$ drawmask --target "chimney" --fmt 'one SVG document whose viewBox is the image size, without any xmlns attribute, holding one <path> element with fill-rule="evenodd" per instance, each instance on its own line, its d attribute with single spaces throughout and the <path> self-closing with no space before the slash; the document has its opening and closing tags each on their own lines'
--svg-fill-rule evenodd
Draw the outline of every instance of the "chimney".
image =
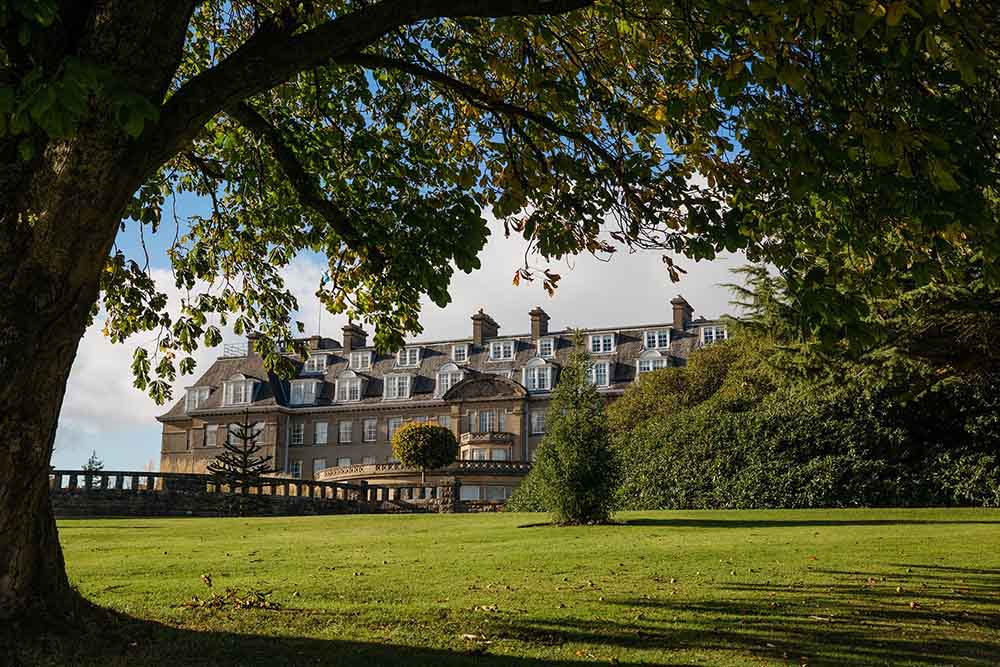
<svg viewBox="0 0 1000 667">
<path fill-rule="evenodd" d="M 483 309 L 479 309 L 477 313 L 472 316 L 473 326 L 473 341 L 476 346 L 482 346 L 484 341 L 489 338 L 493 338 L 498 336 L 499 326 L 488 314 L 484 313 Z"/>
<path fill-rule="evenodd" d="M 307 345 L 307 349 L 311 351 L 315 350 L 322 349 L 323 345 L 323 341 L 322 337 L 318 335 L 314 335 L 309 337 L 306 341 Z"/>
<path fill-rule="evenodd" d="M 531 340 L 536 341 L 540 338 L 547 335 L 548 331 L 548 323 L 550 318 L 544 310 L 539 306 L 537 306 L 529 312 L 531 324 Z"/>
<path fill-rule="evenodd" d="M 258 332 L 248 332 L 246 337 L 247 345 L 247 357 L 252 357 L 259 356 L 256 346 L 256 342 L 260 335 Z"/>
<path fill-rule="evenodd" d="M 342 329 L 343 335 L 343 349 L 344 353 L 349 353 L 353 350 L 366 347 L 367 334 L 361 327 L 349 321 Z"/>
<path fill-rule="evenodd" d="M 680 331 L 684 331 L 690 326 L 693 313 L 693 309 L 689 303 L 680 295 L 670 301 L 673 308 L 673 328 Z"/>
</svg>

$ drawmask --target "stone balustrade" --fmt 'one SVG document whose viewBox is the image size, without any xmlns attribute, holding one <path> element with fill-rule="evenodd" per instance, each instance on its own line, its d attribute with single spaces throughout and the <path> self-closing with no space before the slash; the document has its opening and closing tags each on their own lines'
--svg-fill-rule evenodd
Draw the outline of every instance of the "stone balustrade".
<svg viewBox="0 0 1000 667">
<path fill-rule="evenodd" d="M 333 480 L 349 478 L 362 478 L 371 477 L 375 478 L 386 475 L 420 475 L 421 470 L 405 466 L 400 463 L 376 463 L 374 464 L 360 464 L 327 468 L 317 473 L 317 480 Z M 521 461 L 459 460 L 448 466 L 428 472 L 445 474 L 454 476 L 466 473 L 478 473 L 522 476 L 527 474 L 531 468 L 531 462 Z"/>
<path fill-rule="evenodd" d="M 468 432 L 460 434 L 460 445 L 488 445 L 492 444 L 505 445 L 512 445 L 515 439 L 514 433 L 494 431 L 482 432 L 476 433 Z"/>
</svg>

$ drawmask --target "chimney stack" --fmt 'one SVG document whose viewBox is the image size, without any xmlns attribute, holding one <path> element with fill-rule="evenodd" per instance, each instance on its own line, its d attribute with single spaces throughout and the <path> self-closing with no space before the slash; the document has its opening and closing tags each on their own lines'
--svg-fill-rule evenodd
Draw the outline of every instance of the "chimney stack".
<svg viewBox="0 0 1000 667">
<path fill-rule="evenodd" d="M 343 341 L 342 348 L 345 353 L 349 353 L 353 350 L 366 347 L 367 334 L 361 327 L 349 321 L 342 329 L 343 335 Z"/>
<path fill-rule="evenodd" d="M 537 306 L 529 312 L 531 324 L 531 340 L 536 341 L 540 338 L 548 335 L 548 323 L 550 318 L 544 310 L 539 306 Z"/>
<path fill-rule="evenodd" d="M 684 331 L 690 326 L 692 319 L 693 309 L 689 303 L 680 295 L 670 301 L 673 308 L 673 328 L 680 331 Z"/>
<path fill-rule="evenodd" d="M 481 308 L 477 313 L 472 316 L 473 326 L 473 341 L 475 345 L 481 347 L 486 339 L 498 337 L 499 326 L 493 318 L 484 312 Z"/>
<path fill-rule="evenodd" d="M 259 356 L 258 350 L 256 348 L 256 342 L 260 335 L 258 332 L 248 332 L 246 336 L 247 346 L 247 357 L 252 357 Z"/>
</svg>

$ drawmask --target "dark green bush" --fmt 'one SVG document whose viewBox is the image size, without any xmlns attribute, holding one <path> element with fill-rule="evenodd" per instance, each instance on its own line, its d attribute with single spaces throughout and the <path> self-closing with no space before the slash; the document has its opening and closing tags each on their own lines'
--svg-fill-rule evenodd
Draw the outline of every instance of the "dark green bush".
<svg viewBox="0 0 1000 667">
<path fill-rule="evenodd" d="M 418 468 L 423 471 L 448 465 L 455 461 L 459 452 L 459 445 L 451 430 L 435 424 L 416 422 L 410 422 L 401 426 L 393 435 L 392 446 L 394 455 L 405 466 Z"/>
</svg>

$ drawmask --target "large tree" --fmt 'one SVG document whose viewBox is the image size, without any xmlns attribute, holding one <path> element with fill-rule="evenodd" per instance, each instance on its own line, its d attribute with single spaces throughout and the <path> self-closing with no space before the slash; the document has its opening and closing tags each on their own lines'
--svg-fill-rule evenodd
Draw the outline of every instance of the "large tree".
<svg viewBox="0 0 1000 667">
<path fill-rule="evenodd" d="M 289 370 L 275 343 L 288 338 L 295 301 L 280 282 L 279 271 L 302 249 L 326 254 L 331 268 L 319 294 L 330 310 L 375 324 L 377 344 L 390 349 L 418 328 L 419 297 L 446 304 L 452 270 L 473 271 L 487 235 L 486 209 L 528 239 L 543 258 L 628 247 L 670 249 L 697 260 L 737 247 L 779 266 L 806 303 L 810 322 L 840 327 L 858 312 L 855 293 L 890 289 L 898 276 L 917 285 L 937 279 L 998 282 L 1000 235 L 988 197 L 997 180 L 997 19 L 987 3 L 805 1 L 790 2 L 611 0 L 219 0 L 146 3 L 123 0 L 0 0 L 0 400 L 0 619 L 22 615 L 36 602 L 57 613 L 72 600 L 47 495 L 47 472 L 66 380 L 79 342 L 97 308 L 103 308 L 106 334 L 118 342 L 140 331 L 156 331 L 156 345 L 135 355 L 136 384 L 159 400 L 168 399 L 170 381 L 194 370 L 193 349 L 220 342 L 217 313 L 238 332 L 256 328 L 268 367 Z M 121 229 L 144 237 L 157 231 L 177 238 L 168 251 L 177 285 L 187 296 L 172 314 L 144 258 L 128 257 L 113 245 Z M 185 192 L 211 199 L 211 214 L 171 224 L 172 198 Z M 546 271 L 542 282 L 550 290 L 560 278 Z"/>
</svg>

